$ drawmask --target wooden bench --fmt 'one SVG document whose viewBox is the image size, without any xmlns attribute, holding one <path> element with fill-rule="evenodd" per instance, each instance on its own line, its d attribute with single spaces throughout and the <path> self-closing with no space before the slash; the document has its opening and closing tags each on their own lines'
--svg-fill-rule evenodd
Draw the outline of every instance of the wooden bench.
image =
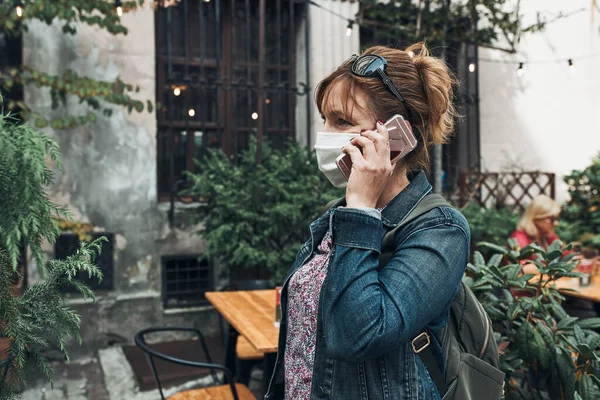
<svg viewBox="0 0 600 400">
<path fill-rule="evenodd" d="M 199 389 L 196 389 L 178 393 L 169 397 L 168 400 L 233 400 L 233 397 L 230 385 L 222 385 Z M 255 396 L 250 391 L 245 385 L 239 384 L 235 384 L 239 399 L 240 400 L 256 400 Z"/>
</svg>

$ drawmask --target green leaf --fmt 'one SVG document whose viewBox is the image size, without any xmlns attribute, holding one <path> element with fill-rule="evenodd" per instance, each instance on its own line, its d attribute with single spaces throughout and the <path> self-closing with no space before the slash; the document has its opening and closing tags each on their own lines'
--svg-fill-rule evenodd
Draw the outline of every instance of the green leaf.
<svg viewBox="0 0 600 400">
<path fill-rule="evenodd" d="M 550 260 L 554 260 L 559 258 L 563 255 L 563 251 L 559 249 L 551 252 L 549 251 L 547 255 L 547 258 Z"/>
<path fill-rule="evenodd" d="M 575 325 L 575 322 L 579 319 L 575 317 L 567 317 L 562 319 L 561 319 L 559 323 L 557 325 L 557 329 L 560 330 L 564 330 L 569 328 Z"/>
<path fill-rule="evenodd" d="M 560 251 L 562 256 L 562 242 L 559 240 L 555 240 L 549 245 L 547 250 L 548 254 L 552 253 L 556 251 Z"/>
<path fill-rule="evenodd" d="M 600 318 L 596 317 L 592 318 L 589 318 L 578 320 L 577 323 L 578 326 L 583 329 L 595 329 L 600 328 Z"/>
<path fill-rule="evenodd" d="M 575 398 L 575 370 L 574 366 L 573 361 L 567 350 L 565 350 L 559 347 L 557 350 L 556 364 L 563 391 L 563 395 L 565 400 L 571 400 Z"/>
<path fill-rule="evenodd" d="M 501 254 L 494 254 L 490 259 L 488 265 L 491 266 L 497 266 L 501 265 L 503 257 L 503 255 Z"/>
<path fill-rule="evenodd" d="M 552 365 L 550 373 L 547 380 L 548 392 L 551 400 L 562 400 L 562 396 L 560 380 L 557 369 L 556 365 Z"/>
<path fill-rule="evenodd" d="M 592 378 L 588 374 L 584 374 L 578 382 L 578 391 L 581 396 L 582 400 L 598 400 L 594 398 L 594 391 Z"/>
<path fill-rule="evenodd" d="M 579 344 L 585 341 L 585 336 L 579 325 L 577 325 L 577 324 L 573 326 L 573 331 L 575 338 Z"/>
<path fill-rule="evenodd" d="M 597 349 L 600 344 L 600 334 L 594 334 L 596 335 L 591 335 L 587 337 L 586 343 L 591 350 L 597 350 Z"/>
<path fill-rule="evenodd" d="M 487 242 L 479 242 L 478 244 L 477 242 L 477 247 L 482 247 L 490 249 L 502 255 L 506 254 L 509 252 L 508 251 L 505 247 L 499 246 L 495 244 Z"/>
<path fill-rule="evenodd" d="M 548 348 L 549 349 L 553 349 L 555 346 L 555 341 L 553 333 L 551 329 L 544 323 L 540 321 L 536 322 L 536 329 L 540 334 L 545 343 Z"/>
<path fill-rule="evenodd" d="M 531 326 L 528 322 L 524 322 L 520 327 L 516 335 L 518 349 L 520 354 L 525 361 L 532 362 L 536 361 L 538 352 L 535 342 L 534 332 Z"/>
</svg>

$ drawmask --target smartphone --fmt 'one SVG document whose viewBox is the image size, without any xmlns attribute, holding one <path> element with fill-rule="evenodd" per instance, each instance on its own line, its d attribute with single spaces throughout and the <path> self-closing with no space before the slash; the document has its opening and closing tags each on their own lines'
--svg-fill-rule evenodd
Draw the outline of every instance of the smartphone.
<svg viewBox="0 0 600 400">
<path fill-rule="evenodd" d="M 404 119 L 401 115 L 397 114 L 393 116 L 384 124 L 388 131 L 390 142 L 391 162 L 394 163 L 405 157 L 408 154 L 416 148 L 418 142 L 413 132 L 409 122 Z M 352 163 L 350 155 L 346 154 L 341 154 L 336 160 L 336 165 L 348 181 L 352 167 Z"/>
</svg>

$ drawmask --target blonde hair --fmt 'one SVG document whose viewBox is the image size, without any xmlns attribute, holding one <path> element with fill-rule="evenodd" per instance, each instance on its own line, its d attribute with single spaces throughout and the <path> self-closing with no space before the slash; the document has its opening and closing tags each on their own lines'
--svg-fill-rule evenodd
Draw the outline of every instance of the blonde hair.
<svg viewBox="0 0 600 400">
<path fill-rule="evenodd" d="M 540 195 L 535 197 L 525 210 L 517 225 L 517 229 L 525 231 L 527 235 L 533 238 L 538 238 L 539 232 L 534 222 L 537 220 L 553 216 L 558 216 L 561 210 L 559 204 L 549 196 L 545 195 Z"/>
<path fill-rule="evenodd" d="M 453 131 L 456 112 L 453 102 L 456 80 L 446 64 L 443 60 L 429 55 L 429 51 L 424 43 L 416 43 L 403 50 L 380 46 L 369 47 L 362 54 L 378 55 L 386 59 L 388 75 L 400 92 L 412 111 L 412 126 L 419 146 L 405 158 L 405 164 L 408 170 L 420 168 L 429 170 L 429 146 L 447 142 Z M 315 98 L 317 107 L 322 114 L 331 106 L 330 94 L 334 86 L 340 85 L 342 98 L 353 99 L 358 91 L 365 96 L 369 113 L 374 114 L 374 120 L 387 120 L 395 114 L 401 114 L 407 121 L 409 116 L 405 107 L 386 87 L 380 79 L 369 77 L 358 77 L 351 72 L 351 63 L 345 63 L 320 82 L 317 88 Z M 343 112 L 348 115 L 348 108 L 359 106 L 351 100 L 349 105 L 345 104 Z"/>
</svg>

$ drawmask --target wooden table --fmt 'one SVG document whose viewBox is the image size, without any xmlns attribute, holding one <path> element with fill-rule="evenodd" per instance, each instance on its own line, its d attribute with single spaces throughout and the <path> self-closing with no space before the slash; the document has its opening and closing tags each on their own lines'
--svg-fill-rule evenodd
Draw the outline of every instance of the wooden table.
<svg viewBox="0 0 600 400">
<path fill-rule="evenodd" d="M 227 346 L 226 365 L 235 375 L 235 347 L 238 335 L 242 335 L 259 351 L 265 353 L 263 379 L 264 390 L 267 390 L 276 359 L 279 329 L 274 325 L 275 315 L 275 290 L 258 290 L 256 291 L 238 291 L 208 292 L 204 295 L 209 301 L 228 322 L 231 328 Z"/>
<path fill-rule="evenodd" d="M 600 276 L 593 276 L 589 286 L 579 286 L 579 278 L 562 278 L 554 282 L 557 289 L 564 295 L 582 298 L 596 302 L 600 302 Z"/>
</svg>

